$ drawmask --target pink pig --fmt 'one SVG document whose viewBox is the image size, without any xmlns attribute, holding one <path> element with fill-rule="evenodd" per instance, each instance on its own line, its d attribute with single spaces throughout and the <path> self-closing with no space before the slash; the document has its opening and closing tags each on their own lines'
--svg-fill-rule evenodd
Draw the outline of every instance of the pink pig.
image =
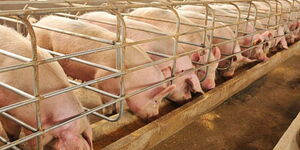
<svg viewBox="0 0 300 150">
<path fill-rule="evenodd" d="M 275 48 L 287 49 L 288 47 L 288 42 L 286 42 L 292 40 L 296 37 L 292 34 L 289 36 L 285 36 L 285 33 L 283 32 L 289 32 L 289 30 L 287 27 L 287 25 L 279 25 L 276 30 L 272 29 L 267 30 L 266 32 L 272 33 L 267 37 L 268 36 L 263 36 L 267 39 L 273 38 L 275 37 L 277 38 L 270 41 L 271 40 L 268 40 L 268 44 L 266 44 L 266 47 Z M 271 16 L 270 19 L 267 17 L 257 20 L 256 23 L 257 27 L 264 29 L 266 29 L 271 26 L 277 26 L 276 25 L 276 16 Z M 268 3 L 262 2 L 253 2 L 253 3 L 258 10 L 258 11 L 263 10 L 269 10 L 269 5 L 266 4 Z M 249 9 L 249 5 L 248 4 L 240 3 L 239 8 L 243 10 L 247 10 Z M 272 2 L 271 5 L 273 6 L 270 6 L 274 8 L 277 6 L 272 5 Z M 249 18 L 254 19 L 254 15 Z M 285 16 L 286 16 L 286 14 L 282 15 Z M 268 52 L 268 49 L 265 50 Z M 245 15 L 244 13 L 244 17 L 246 17 Z M 270 25 L 270 26 L 266 26 L 266 25 Z"/>
<path fill-rule="evenodd" d="M 223 58 L 226 56 L 234 54 L 232 53 L 237 53 L 234 57 L 223 61 L 219 62 L 219 67 L 222 68 L 229 68 L 224 71 L 221 72 L 222 75 L 226 77 L 232 77 L 234 74 L 236 68 L 246 63 L 248 63 L 253 62 L 247 58 L 243 56 L 239 53 L 241 49 L 238 42 L 234 45 L 234 42 L 227 42 L 227 43 L 219 45 L 218 46 L 221 52 L 221 54 L 223 54 L 221 58 Z M 235 36 L 233 32 L 229 27 L 224 27 L 226 28 L 219 28 L 214 30 L 214 36 L 212 40 L 213 45 L 214 44 L 218 44 L 224 42 L 225 42 L 229 39 L 234 39 L 234 35 Z M 205 25 L 205 15 L 191 11 L 182 10 L 178 10 L 179 14 L 184 16 L 188 18 L 195 23 L 199 25 Z M 215 26 L 223 26 L 226 24 L 219 22 L 215 22 Z M 209 25 L 211 25 L 211 21 L 210 20 Z M 232 58 L 233 60 L 234 61 L 230 62 Z M 230 63 L 230 66 L 226 65 Z"/>
<path fill-rule="evenodd" d="M 252 45 L 256 45 L 258 46 L 247 52 L 243 53 L 243 56 L 245 56 L 251 59 L 263 61 L 266 61 L 268 58 L 264 52 L 263 49 L 263 45 L 259 45 L 260 43 L 264 42 L 265 38 L 266 37 L 262 37 L 260 34 L 256 34 L 252 37 L 253 36 L 247 36 L 239 40 L 239 45 L 241 46 L 242 50 L 246 49 L 242 47 L 248 47 Z M 227 5 L 211 5 L 214 10 L 218 15 L 222 15 L 222 17 L 217 16 L 216 17 L 217 20 L 222 21 L 230 22 L 235 22 L 236 20 L 236 14 L 231 13 L 227 12 L 229 10 L 225 8 L 229 6 Z M 244 33 L 241 32 L 250 33 L 255 32 L 255 28 L 253 24 L 250 22 L 246 23 L 243 23 L 239 25 L 239 32 L 238 37 L 244 36 Z M 189 5 L 186 5 L 179 8 L 181 10 L 185 10 L 194 11 L 198 13 L 205 13 L 206 9 L 205 7 Z M 230 26 L 230 27 L 234 31 L 236 26 Z M 230 16 L 228 17 L 223 17 L 224 16 Z"/>
<path fill-rule="evenodd" d="M 81 38 L 77 37 L 35 28 L 38 43 L 41 47 L 62 53 L 67 54 L 103 47 L 109 45 L 106 44 Z M 162 99 L 174 90 L 175 85 L 167 86 L 167 84 L 163 84 L 159 86 L 133 96 L 126 99 L 129 109 L 142 118 L 149 118 L 159 114 L 159 105 Z M 61 17 L 52 16 L 48 16 L 41 19 L 37 24 L 76 33 L 84 34 L 101 38 L 112 40 L 114 40 L 115 37 L 113 33 L 105 29 L 95 25 L 84 22 Z M 152 66 L 128 73 L 124 76 L 125 94 L 128 94 L 164 80 L 165 76 L 157 66 Z M 85 81 L 99 78 L 111 74 L 111 72 L 96 68 L 72 61 L 66 60 L 61 60 L 60 63 L 64 69 L 67 75 Z M 127 69 L 152 62 L 149 56 L 137 46 L 130 46 L 124 51 L 125 63 L 125 68 Z M 116 50 L 109 50 L 87 55 L 79 56 L 78 58 L 114 68 L 116 65 Z M 118 95 L 120 90 L 120 78 L 113 78 L 97 83 L 96 87 L 105 91 Z M 111 97 L 103 96 L 104 103 L 113 100 Z M 167 67 L 161 70 L 169 69 Z"/>
<path fill-rule="evenodd" d="M 48 148 L 70 150 L 88 150 L 93 149 L 92 144 L 92 131 L 86 116 L 48 132 L 41 136 L 41 140 L 42 146 L 46 149 Z M 77 115 L 84 111 L 78 100 L 74 96 L 71 92 L 66 93 L 51 97 L 41 101 L 40 104 L 40 111 L 42 124 L 42 128 L 46 129 L 67 119 Z M 41 95 L 51 92 L 70 86 L 61 66 L 57 62 L 48 63 L 39 66 L 40 95 Z M 30 41 L 12 29 L 4 26 L 0 26 L 0 41 L 1 39 L 0 49 L 28 58 L 32 58 L 32 50 Z M 28 67 L 26 68 L 0 73 L 0 81 L 21 90 L 33 95 L 33 67 Z M 36 128 L 35 104 L 27 104 L 29 105 L 19 107 L 8 111 L 8 113 L 22 121 Z M 3 87 L 0 87 L 0 106 L 3 107 L 23 101 L 25 98 Z M 4 117 L 0 117 L 1 122 L 11 142 L 12 141 L 18 139 L 21 130 L 21 126 L 11 120 Z M 4 55 L 0 55 L 0 67 L 6 67 L 21 64 L 23 63 L 16 59 Z M 36 149 L 37 144 L 35 139 L 34 139 L 24 143 L 24 149 Z M 38 48 L 38 59 L 47 59 L 52 58 L 52 56 Z M 25 135 L 31 134 L 32 132 L 24 128 Z"/>
<path fill-rule="evenodd" d="M 207 49 L 203 52 L 204 56 L 198 57 L 200 55 L 196 53 L 192 55 L 192 61 L 200 61 L 205 64 L 211 62 L 212 62 L 209 66 L 208 69 L 206 67 L 202 67 L 197 73 L 200 80 L 204 80 L 200 83 L 204 89 L 211 89 L 215 88 L 215 75 L 218 64 L 218 62 L 213 62 L 214 61 L 220 59 L 221 55 L 218 47 L 214 47 L 211 51 Z M 176 15 L 170 11 L 162 9 L 156 8 L 152 8 L 140 8 L 136 9 L 130 13 L 130 15 L 137 16 L 154 18 L 161 19 L 166 19 L 176 21 Z M 176 23 L 169 23 L 165 22 L 146 19 L 137 18 L 133 17 L 129 17 L 129 18 L 142 21 L 148 23 L 152 24 L 158 27 L 162 30 L 170 34 L 174 34 L 176 30 Z M 207 44 L 207 37 L 204 37 L 204 32 L 194 32 L 196 33 L 179 36 L 179 40 L 181 41 L 193 43 L 200 45 L 201 44 Z M 181 24 L 180 29 L 180 33 L 198 30 L 202 28 L 192 26 L 182 25 Z M 181 44 L 185 51 L 189 51 L 194 50 L 200 48 L 191 45 L 185 44 Z M 180 23 L 195 24 L 188 19 L 180 15 Z M 206 60 L 202 60 L 199 58 L 206 58 Z M 210 54 L 210 60 L 207 59 Z M 206 38 L 205 43 L 203 38 Z"/>
<path fill-rule="evenodd" d="M 203 92 L 200 85 L 199 81 L 195 73 L 193 72 L 182 76 L 174 80 L 172 83 L 176 85 L 176 89 L 168 96 L 172 101 L 180 102 L 185 101 L 191 98 L 191 92 Z M 163 33 L 158 28 L 152 25 L 142 22 L 126 18 L 125 20 L 127 28 L 127 32 L 126 33 L 127 37 L 133 40 L 144 40 L 154 38 L 158 36 L 157 34 L 153 33 L 146 32 L 138 30 L 130 29 L 130 27 L 135 28 L 143 29 L 147 29 L 159 33 Z M 105 12 L 91 12 L 83 15 L 79 17 L 79 20 L 86 21 L 98 25 L 107 29 L 113 32 L 116 32 L 116 16 L 109 14 Z M 141 44 L 139 44 L 143 49 L 155 52 L 164 53 L 162 54 L 172 55 L 173 47 L 173 40 L 169 38 L 169 39 L 158 40 Z M 180 73 L 186 70 L 194 68 L 190 59 L 189 56 L 184 56 L 176 59 L 176 73 Z M 158 65 L 161 69 L 166 68 L 171 68 L 165 71 L 165 73 L 168 74 L 168 77 L 171 77 L 171 69 L 173 67 L 173 61 L 169 61 Z M 162 58 L 155 55 L 149 55 L 154 60 L 158 60 Z M 177 53 L 182 53 L 184 52 L 181 46 L 179 44 L 178 48 Z M 99 23 L 102 21 L 113 25 L 109 25 L 104 23 Z"/>
</svg>

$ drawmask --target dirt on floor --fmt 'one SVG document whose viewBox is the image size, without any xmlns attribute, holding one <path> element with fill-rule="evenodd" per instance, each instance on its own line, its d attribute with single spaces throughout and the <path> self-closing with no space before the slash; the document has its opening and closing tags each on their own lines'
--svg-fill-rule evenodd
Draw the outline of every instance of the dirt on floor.
<svg viewBox="0 0 300 150">
<path fill-rule="evenodd" d="M 263 77 L 241 92 L 229 99 L 213 111 L 202 116 L 197 120 L 166 140 L 155 146 L 152 150 L 226 150 L 270 150 L 276 145 L 280 138 L 287 129 L 292 121 L 300 111 L 300 55 L 293 57 Z"/>
</svg>

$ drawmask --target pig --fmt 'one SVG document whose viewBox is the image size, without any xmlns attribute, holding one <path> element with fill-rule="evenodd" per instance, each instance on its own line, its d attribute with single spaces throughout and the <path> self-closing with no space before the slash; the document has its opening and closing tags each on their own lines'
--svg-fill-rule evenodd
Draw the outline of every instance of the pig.
<svg viewBox="0 0 300 150">
<path fill-rule="evenodd" d="M 226 56 L 236 53 L 234 57 L 219 62 L 219 67 L 222 68 L 229 68 L 224 71 L 221 71 L 221 75 L 225 77 L 232 77 L 234 74 L 236 68 L 245 64 L 252 62 L 251 60 L 241 55 L 240 50 L 241 52 L 241 49 L 238 42 L 236 42 L 236 43 L 233 41 L 231 42 L 219 45 L 218 46 L 221 52 L 222 56 L 221 58 L 223 58 Z M 232 30 L 228 27 L 223 27 L 225 28 L 219 28 L 214 30 L 212 42 L 214 44 L 218 44 L 226 41 L 225 39 L 233 39 L 236 37 L 235 36 Z M 196 24 L 201 25 L 205 25 L 205 15 L 191 11 L 182 10 L 178 10 L 179 14 L 188 18 Z M 220 22 L 215 22 L 215 26 L 225 26 L 225 24 Z M 211 22 L 209 22 L 208 26 L 211 26 Z M 230 66 L 227 65 L 230 64 Z M 226 38 L 224 39 L 221 38 Z"/>
<path fill-rule="evenodd" d="M 254 60 L 264 61 L 268 60 L 268 58 L 264 52 L 263 49 L 263 45 L 259 44 L 263 42 L 264 42 L 264 36 L 263 38 L 260 34 L 256 34 L 252 36 L 247 36 L 241 39 L 239 39 L 239 45 L 241 46 L 242 50 L 246 49 L 242 47 L 248 47 L 252 45 L 259 45 L 250 51 L 243 52 L 242 55 Z M 222 15 L 222 17 L 218 16 L 216 16 L 217 21 L 222 21 L 226 22 L 226 24 L 229 22 L 235 22 L 236 20 L 236 14 L 229 13 L 225 10 L 227 9 L 220 9 L 219 7 L 218 9 L 219 5 L 211 5 L 217 15 Z M 239 30 L 238 37 L 244 36 L 245 33 L 250 33 L 255 32 L 255 28 L 251 21 L 246 23 L 243 23 L 239 25 Z M 185 5 L 181 7 L 180 6 L 179 10 L 183 10 L 194 11 L 198 13 L 203 13 L 207 12 L 205 7 L 190 5 Z M 231 30 L 235 30 L 235 26 L 231 26 L 229 27 L 233 29 Z M 229 16 L 227 17 L 224 16 Z"/>
<path fill-rule="evenodd" d="M 272 38 L 275 37 L 277 38 L 270 41 L 272 42 L 268 42 L 268 45 L 272 44 L 272 48 L 288 49 L 288 43 L 290 43 L 286 41 L 294 40 L 295 36 L 293 34 L 290 36 L 285 36 L 285 32 L 290 32 L 284 22 L 284 24 L 277 27 L 277 29 L 268 29 L 268 31 L 272 33 Z M 276 16 L 271 16 L 270 19 L 267 17 L 262 18 L 258 20 L 257 19 L 257 24 L 260 24 L 261 22 L 262 26 L 260 27 L 259 25 L 258 27 L 267 29 L 267 28 L 271 27 L 266 25 L 276 26 L 277 25 L 276 20 Z M 258 10 L 259 11 L 269 11 L 269 6 L 267 3 L 263 2 L 253 2 Z M 247 4 L 246 6 L 244 3 L 240 3 L 243 4 L 239 7 L 244 10 L 248 10 L 249 5 Z M 275 6 L 271 4 L 271 7 L 275 8 L 277 6 Z M 255 19 L 253 15 L 251 19 Z M 286 15 L 285 13 L 284 16 Z"/>
<path fill-rule="evenodd" d="M 37 44 L 41 47 L 65 54 L 69 54 L 97 48 L 107 46 L 107 44 L 82 38 L 46 30 L 35 28 L 35 31 L 37 39 Z M 130 110 L 138 116 L 144 119 L 149 119 L 159 114 L 159 105 L 162 99 L 174 90 L 175 85 L 168 85 L 165 82 L 164 84 L 133 96 L 127 98 L 126 101 Z M 48 16 L 43 18 L 35 24 L 72 32 L 78 33 L 105 39 L 114 40 L 115 37 L 113 33 L 99 26 L 76 20 L 55 16 Z M 169 68 L 160 69 L 156 66 L 150 66 L 150 67 L 127 73 L 124 77 L 125 95 L 129 94 L 135 91 L 162 81 L 164 80 Z M 72 76 L 70 77 L 84 81 L 88 81 L 112 74 L 111 72 L 101 69 L 85 65 L 77 62 L 65 60 L 61 60 L 60 63 L 67 75 Z M 125 69 L 128 69 L 152 62 L 151 58 L 142 50 L 136 46 L 129 46 L 124 51 L 124 57 Z M 78 58 L 98 64 L 101 64 L 113 68 L 116 66 L 116 52 L 114 49 L 86 55 L 78 56 Z M 117 77 L 96 83 L 95 87 L 119 96 L 121 78 Z M 103 95 L 102 99 L 105 103 L 113 100 L 112 98 Z"/>
<path fill-rule="evenodd" d="M 182 103 L 192 98 L 191 92 L 199 92 L 203 93 L 200 83 L 195 72 L 191 72 L 176 79 L 173 82 L 176 86 L 175 90 L 167 97 L 174 102 Z M 163 33 L 158 28 L 152 25 L 142 22 L 126 18 L 124 19 L 127 26 L 126 36 L 130 39 L 136 41 L 145 39 L 143 40 L 154 38 L 158 36 L 157 34 L 131 29 L 129 28 L 138 28 L 146 30 L 153 31 L 157 33 Z M 116 16 L 110 14 L 105 12 L 90 12 L 80 16 L 79 19 L 80 20 L 89 22 L 105 28 L 113 32 L 116 32 Z M 173 49 L 174 47 L 173 40 L 169 38 L 169 39 L 158 40 L 151 42 L 144 43 L 139 45 L 143 50 L 157 52 L 169 55 L 172 55 Z M 186 70 L 193 69 L 194 67 L 191 60 L 189 56 L 184 56 L 176 59 L 176 74 L 183 72 Z M 162 69 L 167 67 L 172 68 L 173 66 L 173 61 L 168 61 L 168 62 L 157 65 Z M 154 55 L 149 55 L 153 61 L 161 59 L 161 57 Z M 181 45 L 179 45 L 177 50 L 177 54 L 183 53 L 184 51 Z M 107 22 L 113 25 L 109 25 L 104 23 L 100 23 L 100 21 Z M 171 70 L 168 71 L 168 77 L 171 77 Z"/>
<path fill-rule="evenodd" d="M 50 131 L 41 136 L 41 141 L 43 148 L 61 149 L 68 150 L 89 150 L 93 149 L 92 144 L 92 130 L 86 116 L 72 122 Z M 42 128 L 46 129 L 67 119 L 75 116 L 83 112 L 83 109 L 79 102 L 71 92 L 62 94 L 45 99 L 40 102 L 40 113 L 42 124 Z M 39 65 L 39 90 L 41 95 L 71 86 L 68 83 L 67 77 L 58 62 L 46 63 L 48 64 Z M 30 41 L 12 29 L 5 26 L 0 26 L 0 42 L 1 40 L 0 49 L 28 58 L 32 58 L 32 50 Z M 30 67 L 0 73 L 0 81 L 30 94 L 33 95 L 34 88 L 33 81 L 33 68 Z M 35 104 L 30 104 L 7 111 L 8 113 L 33 127 L 37 128 L 35 113 Z M 25 98 L 1 86 L 0 89 L 0 106 L 2 107 L 14 104 L 23 101 Z M 10 141 L 13 141 L 19 138 L 21 126 L 13 121 L 2 116 L 1 115 L 0 119 L 4 129 L 8 136 Z M 6 67 L 21 64 L 23 63 L 21 61 L 4 55 L 0 55 L 0 67 Z M 37 149 L 37 144 L 35 138 L 24 143 L 24 149 Z M 53 57 L 48 53 L 40 50 L 38 46 L 38 59 L 48 59 Z M 24 128 L 23 127 L 25 135 L 31 134 L 32 132 Z"/>
<path fill-rule="evenodd" d="M 272 41 L 267 44 L 272 46 L 269 47 L 272 48 L 288 49 L 288 42 L 287 42 L 290 38 L 285 36 L 285 32 L 289 32 L 287 29 L 286 25 L 281 25 L 276 28 L 278 29 L 268 29 L 268 31 L 272 34 L 268 37 L 274 38 L 276 39 L 270 40 Z M 262 27 L 260 28 L 268 28 L 271 26 L 275 26 L 277 25 L 276 20 L 276 16 L 271 16 L 270 19 L 268 17 L 262 18 L 264 19 L 260 19 L 256 22 L 262 24 Z M 269 7 L 266 3 L 262 2 L 254 2 L 254 3 L 260 11 L 260 9 L 265 9 Z M 249 7 L 245 8 L 243 9 L 249 9 L 247 8 Z M 274 5 L 273 8 L 275 7 Z"/>
<path fill-rule="evenodd" d="M 286 37 L 287 43 L 288 44 L 290 45 L 296 42 L 296 41 L 299 37 L 299 22 L 297 16 L 298 18 L 299 12 L 297 11 L 298 12 L 293 12 L 293 10 L 291 10 L 293 6 L 292 2 L 287 1 L 283 1 L 282 6 L 283 6 L 282 9 L 286 12 L 291 12 L 289 13 L 283 13 L 281 16 L 281 22 L 280 22 L 284 27 L 285 31 L 283 32 L 287 33 Z M 275 8 L 276 7 L 273 3 L 273 8 Z"/>
<path fill-rule="evenodd" d="M 221 57 L 220 51 L 218 47 L 214 47 L 211 51 L 207 49 L 200 53 L 201 56 L 197 58 L 193 58 L 194 61 L 198 61 L 200 63 L 206 64 L 212 62 L 211 64 L 207 67 L 203 67 L 199 69 L 197 73 L 200 80 L 204 80 L 201 83 L 203 89 L 209 90 L 215 88 L 216 84 L 215 83 L 215 75 L 218 64 L 218 62 L 213 62 L 217 60 Z M 164 19 L 168 18 L 170 20 L 176 21 L 176 15 L 170 11 L 162 9 L 148 7 L 150 8 L 140 8 L 136 9 L 130 13 L 131 16 L 135 16 L 148 17 L 153 18 Z M 172 34 L 176 31 L 176 24 L 159 21 L 138 18 L 129 16 L 128 18 L 145 22 L 156 26 L 165 32 Z M 208 41 L 207 37 L 204 37 L 203 32 L 196 32 L 196 33 L 179 36 L 179 40 L 182 41 L 199 44 L 203 44 L 207 45 Z M 180 33 L 185 32 L 194 31 L 202 28 L 192 26 L 182 25 L 180 27 Z M 200 47 L 190 45 L 186 44 L 182 44 L 184 51 L 190 51 Z M 180 15 L 180 23 L 194 24 L 190 20 Z M 206 38 L 205 43 L 203 38 Z"/>
</svg>

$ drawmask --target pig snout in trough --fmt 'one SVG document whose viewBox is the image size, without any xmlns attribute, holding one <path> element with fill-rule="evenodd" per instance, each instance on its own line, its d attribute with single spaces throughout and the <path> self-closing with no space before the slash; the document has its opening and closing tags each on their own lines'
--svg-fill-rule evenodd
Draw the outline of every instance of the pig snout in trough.
<svg viewBox="0 0 300 150">
<path fill-rule="evenodd" d="M 38 45 L 44 48 L 48 48 L 54 51 L 65 54 L 69 54 L 102 47 L 109 46 L 108 44 L 73 36 L 49 31 L 42 29 L 35 28 Z M 143 118 L 151 117 L 158 114 L 158 106 L 162 98 L 174 90 L 175 86 L 171 85 L 163 84 L 159 86 L 140 93 L 126 99 L 128 105 L 131 111 L 132 111 L 137 115 Z M 37 24 L 66 31 L 83 34 L 100 38 L 111 40 L 115 40 L 115 34 L 102 27 L 88 23 L 62 17 L 48 16 L 41 19 Z M 161 70 L 156 66 L 151 66 L 149 67 L 128 73 L 123 77 L 124 79 L 125 95 L 135 91 L 140 90 L 164 80 L 165 77 Z M 67 75 L 73 78 L 82 80 L 83 81 L 87 81 L 103 77 L 112 74 L 111 72 L 101 69 L 89 66 L 74 61 L 62 60 L 60 62 Z M 131 68 L 153 62 L 152 61 L 149 56 L 137 46 L 130 46 L 125 49 L 123 54 L 125 59 L 124 61 L 125 69 Z M 87 55 L 78 56 L 78 58 L 98 64 L 104 65 L 108 67 L 115 68 L 116 64 L 116 49 L 103 51 Z M 120 95 L 120 78 L 118 77 L 96 83 L 96 87 L 100 89 L 116 95 Z M 104 95 L 102 101 L 107 102 L 111 101 L 114 99 Z"/>
<path fill-rule="evenodd" d="M 148 7 L 150 8 L 140 8 L 136 9 L 130 13 L 131 15 L 136 16 L 155 18 L 164 19 L 168 18 L 168 20 L 175 21 L 176 21 L 176 15 L 170 11 L 162 9 L 156 8 L 152 8 Z M 214 64 L 211 64 L 208 70 L 204 69 L 201 70 L 206 73 L 207 73 L 207 77 L 205 79 L 201 79 L 199 78 L 200 81 L 203 80 L 201 84 L 203 89 L 211 89 L 215 87 L 215 75 L 216 69 L 218 64 L 212 63 Z M 156 26 L 163 31 L 172 34 L 176 31 L 176 24 L 174 23 L 168 23 L 159 21 L 155 21 L 147 19 L 144 19 L 132 17 L 129 16 L 128 18 L 137 20 L 145 22 L 153 25 Z M 179 40 L 197 44 L 202 45 L 204 40 L 202 38 L 206 38 L 202 32 L 198 32 L 191 34 L 187 34 L 179 37 Z M 182 25 L 179 32 L 183 33 L 186 32 L 198 30 L 200 29 L 198 27 L 190 26 L 184 26 Z M 182 45 L 184 51 L 186 52 L 199 48 L 188 44 L 180 44 L 178 45 Z M 180 23 L 194 24 L 192 21 L 185 17 L 181 15 L 180 16 Z M 212 59 L 217 58 L 211 53 L 207 52 L 206 54 L 205 52 L 206 57 L 210 54 Z M 193 58 L 193 56 L 197 56 L 198 55 L 197 53 L 190 56 L 192 60 L 197 60 L 199 58 Z M 207 63 L 211 61 L 212 60 L 205 60 L 208 62 L 204 62 L 202 63 Z"/>
<path fill-rule="evenodd" d="M 173 101 L 178 103 L 182 103 L 191 98 L 191 92 L 202 92 L 200 84 L 195 73 L 194 72 L 190 72 L 179 77 L 173 80 L 172 84 L 177 85 L 173 92 L 168 95 L 168 98 Z M 137 41 L 146 39 L 150 39 L 158 37 L 158 35 L 153 33 L 132 29 L 130 28 L 135 28 L 158 32 L 163 32 L 158 28 L 150 24 L 143 22 L 127 18 L 123 18 L 127 26 L 127 38 Z M 109 14 L 105 12 L 92 12 L 84 14 L 80 18 L 81 20 L 86 21 L 105 28 L 113 32 L 116 32 L 116 27 L 117 26 L 113 25 L 117 23 L 116 16 Z M 174 42 L 172 39 L 161 39 L 163 40 L 158 40 L 141 44 L 138 45 L 146 52 L 149 51 L 156 52 L 169 55 L 172 55 Z M 183 72 L 190 69 L 193 69 L 194 67 L 189 56 L 183 56 L 176 59 L 175 75 Z M 173 65 L 173 61 L 169 61 L 157 65 L 163 72 L 166 78 L 171 77 L 171 74 Z M 149 54 L 152 60 L 156 61 L 162 58 L 161 57 Z M 178 54 L 183 53 L 182 47 L 179 44 L 177 51 Z M 112 24 L 112 25 L 102 23 L 98 22 L 101 21 L 106 22 Z"/>
<path fill-rule="evenodd" d="M 221 57 L 221 53 L 219 48 L 217 47 L 215 47 L 211 49 L 213 50 L 207 50 L 209 49 L 203 50 L 201 53 L 200 51 L 198 61 L 200 64 L 204 64 L 211 63 L 206 67 L 202 67 L 197 71 L 197 75 L 200 81 L 202 80 L 201 85 L 204 89 L 209 90 L 215 88 L 216 84 L 215 83 L 216 70 L 218 66 L 218 61 Z"/>
</svg>

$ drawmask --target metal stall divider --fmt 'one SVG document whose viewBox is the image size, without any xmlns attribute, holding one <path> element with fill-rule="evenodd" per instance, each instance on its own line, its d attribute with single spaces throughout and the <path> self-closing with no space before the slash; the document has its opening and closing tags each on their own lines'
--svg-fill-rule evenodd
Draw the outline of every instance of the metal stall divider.
<svg viewBox="0 0 300 150">
<path fill-rule="evenodd" d="M 232 48 L 232 54 L 218 60 L 204 64 L 200 64 L 194 63 L 200 66 L 175 75 L 176 59 L 177 58 L 208 49 L 211 51 L 213 47 L 226 43 L 233 42 L 235 43 L 246 36 L 238 37 L 240 24 L 253 22 L 256 27 L 256 21 L 260 19 L 260 12 L 255 3 L 256 2 L 265 2 L 269 7 L 267 15 L 262 15 L 261 18 L 268 18 L 268 23 L 264 31 L 272 27 L 270 26 L 278 27 L 283 21 L 282 15 L 288 13 L 288 22 L 293 21 L 290 15 L 299 11 L 300 3 L 295 0 L 291 1 L 285 0 L 289 5 L 287 11 L 284 10 L 282 2 L 278 0 L 270 1 L 235 0 L 228 2 L 220 1 L 207 1 L 203 2 L 199 1 L 186 1 L 182 2 L 176 1 L 167 1 L 169 2 L 158 1 L 151 3 L 138 2 L 131 0 L 126 0 L 126 5 L 118 4 L 123 0 L 115 0 L 109 3 L 105 0 L 91 0 L 95 2 L 108 5 L 91 6 L 86 3 L 82 5 L 80 0 L 75 0 L 71 2 L 66 2 L 62 0 L 56 0 L 54 1 L 20 1 L 14 2 L 12 1 L 0 2 L 0 4 L 21 4 L 25 5 L 24 10 L 14 10 L 0 11 L 0 19 L 3 20 L 17 23 L 17 31 L 21 32 L 21 24 L 25 25 L 30 36 L 34 58 L 30 59 L 0 49 L 1 54 L 26 62 L 18 65 L 0 68 L 0 73 L 4 72 L 32 66 L 34 69 L 34 90 L 32 95 L 21 90 L 4 83 L 0 82 L 0 86 L 4 87 L 18 94 L 27 98 L 26 100 L 7 106 L 0 108 L 0 113 L 33 132 L 32 134 L 12 142 L 7 142 L 2 136 L 0 138 L 6 145 L 0 147 L 2 149 L 12 148 L 17 149 L 16 145 L 33 138 L 38 138 L 38 149 L 42 149 L 40 140 L 41 135 L 89 114 L 92 114 L 109 121 L 118 121 L 122 116 L 124 110 L 123 101 L 127 98 L 163 84 L 167 82 L 171 82 L 175 79 L 185 74 L 198 70 L 203 67 L 208 68 L 210 64 L 224 60 L 229 59 L 231 64 L 236 54 Z M 117 25 L 116 41 L 109 40 L 47 27 L 38 25 L 31 24 L 28 20 L 28 15 L 53 13 L 56 15 L 79 19 L 78 15 L 67 14 L 65 13 L 77 12 L 77 14 L 82 11 L 108 11 L 117 16 Z M 85 108 L 85 111 L 62 123 L 58 124 L 46 129 L 42 129 L 39 104 L 44 99 L 77 89 L 82 87 L 113 98 L 116 100 L 91 109 Z M 71 80 L 68 81 L 75 85 L 46 94 L 40 94 L 39 89 L 39 74 L 38 67 L 43 64 L 57 61 L 63 59 L 67 59 L 112 72 L 112 74 L 93 80 L 81 83 Z M 56 57 L 44 60 L 38 60 L 37 55 L 37 46 L 33 27 L 78 37 L 103 43 L 109 44 L 110 46 L 98 48 L 70 54 L 63 54 L 43 49 Z M 144 18 L 176 24 L 176 32 L 171 35 L 143 29 L 133 28 L 129 26 L 127 27 L 123 17 L 129 15 L 121 13 L 121 10 L 126 9 L 140 8 L 141 7 L 155 7 L 168 9 L 176 16 L 176 20 L 165 20 L 153 18 Z M 160 60 L 128 69 L 125 68 L 124 59 L 124 55 L 127 46 L 135 45 L 165 38 L 174 38 L 174 47 L 172 55 L 168 55 L 160 53 L 148 52 L 150 54 L 164 57 Z M 171 77 L 163 81 L 140 90 L 125 94 L 124 75 L 131 72 L 150 66 L 162 63 L 171 60 L 173 61 L 173 68 Z M 202 5 L 206 9 L 204 26 L 181 23 L 179 15 L 175 7 L 182 5 Z M 108 50 L 116 49 L 116 57 L 117 64 L 116 69 L 80 59 L 75 57 Z M 6 111 L 29 104 L 35 103 L 36 109 L 37 129 L 10 115 Z M 215 22 L 221 21 L 217 18 L 216 10 L 209 5 L 223 3 L 231 5 L 235 8 L 238 13 L 235 18 L 235 23 L 227 24 L 223 26 L 215 26 Z M 119 96 L 102 90 L 91 87 L 90 85 L 107 79 L 121 77 Z M 126 29 L 129 28 L 158 34 L 162 36 L 153 39 L 130 42 L 126 42 Z M 213 35 L 215 29 L 223 28 L 230 26 L 235 26 L 235 38 L 218 44 L 212 44 L 212 38 L 219 38 Z M 204 36 L 209 36 L 208 45 L 203 45 L 206 41 L 202 43 L 192 43 L 185 41 L 180 41 L 179 37 L 183 35 L 195 33 L 196 32 L 205 32 Z M 112 105 L 117 105 L 119 102 L 120 110 L 116 118 L 112 118 L 96 112 L 97 111 Z M 192 45 L 200 47 L 192 51 L 179 54 L 177 52 L 177 47 L 179 43 Z M 29 5 L 36 4 L 50 4 L 61 3 L 65 5 L 69 5 L 69 7 L 48 8 L 34 8 Z M 198 30 L 182 33 L 179 30 L 181 25 L 186 25 L 199 27 Z M 239 9 L 238 2 L 245 3 L 250 3 L 247 11 Z M 239 53 L 247 51 L 267 42 L 252 45 Z M 270 25 L 270 20 L 273 15 L 276 19 L 276 25 Z M 253 33 L 245 33 L 251 37 L 260 31 L 256 31 Z M 252 13 L 251 8 L 254 8 L 254 19 L 251 18 Z M 242 17 L 242 12 L 247 12 L 246 18 Z M 270 4 L 275 2 L 275 8 Z M 211 12 L 211 20 L 209 18 L 209 12 Z M 299 5 L 296 9 L 295 2 Z M 152 0 L 148 0 L 145 2 L 153 2 Z M 11 16 L 19 16 L 17 19 Z M 228 67 L 219 69 L 231 69 Z M 275 14 L 271 13 L 275 9 Z M 299 17 L 298 12 L 296 19 Z M 212 57 L 209 55 L 208 60 Z M 211 21 L 210 26 L 208 21 Z"/>
</svg>

